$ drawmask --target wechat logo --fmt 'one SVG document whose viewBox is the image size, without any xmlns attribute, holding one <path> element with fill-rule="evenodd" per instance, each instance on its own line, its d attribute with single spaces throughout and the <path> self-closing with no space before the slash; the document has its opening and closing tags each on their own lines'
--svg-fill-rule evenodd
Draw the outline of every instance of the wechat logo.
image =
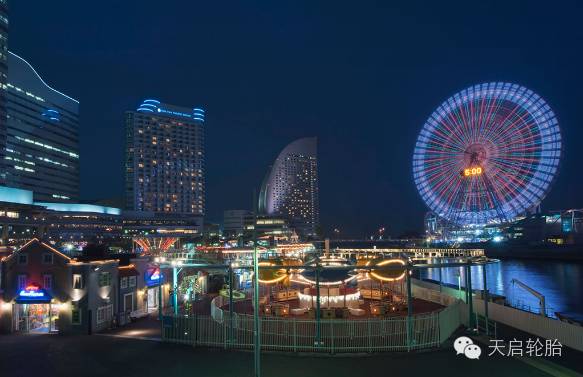
<svg viewBox="0 0 583 377">
<path fill-rule="evenodd" d="M 463 336 L 456 339 L 454 343 L 454 348 L 456 351 L 456 355 L 463 354 L 469 359 L 478 359 L 481 354 L 481 348 L 477 345 L 473 344 L 473 340 L 468 337 Z"/>
</svg>

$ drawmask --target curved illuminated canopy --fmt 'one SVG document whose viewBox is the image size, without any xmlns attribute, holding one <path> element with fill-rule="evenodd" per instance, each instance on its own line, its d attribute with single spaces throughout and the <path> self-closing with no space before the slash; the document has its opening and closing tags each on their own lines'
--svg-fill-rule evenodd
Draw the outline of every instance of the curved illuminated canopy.
<svg viewBox="0 0 583 377">
<path fill-rule="evenodd" d="M 275 284 L 281 282 L 287 278 L 287 273 L 285 269 L 263 269 L 259 268 L 259 277 L 258 281 L 263 284 Z M 281 264 L 277 262 L 266 261 L 262 261 L 258 263 L 258 267 L 267 266 L 277 266 Z"/>
<path fill-rule="evenodd" d="M 347 260 L 339 258 L 338 259 L 330 258 L 321 258 L 319 262 L 322 268 L 319 272 L 318 280 L 321 285 L 339 285 L 347 283 L 356 278 L 357 274 L 352 271 L 348 270 L 339 270 L 327 268 L 327 267 L 342 266 L 346 266 L 350 265 Z M 301 274 L 302 279 L 307 283 L 316 284 L 316 269 L 305 269 Z M 307 262 L 307 264 L 315 266 L 315 260 Z"/>
<path fill-rule="evenodd" d="M 422 198 L 429 208 L 439 216 L 453 223 L 461 225 L 480 225 L 510 221 L 538 205 L 547 194 L 557 172 L 562 150 L 561 134 L 555 114 L 542 98 L 530 90 L 515 84 L 495 82 L 476 85 L 461 91 L 443 102 L 425 123 L 418 137 L 413 156 L 413 172 L 415 183 Z"/>
<path fill-rule="evenodd" d="M 370 272 L 370 276 L 374 279 L 378 281 L 387 282 L 392 282 L 402 280 L 406 275 L 406 262 L 401 259 L 386 259 L 378 261 L 369 261 L 368 265 L 373 267 Z M 404 267 L 403 268 L 392 270 L 378 269 L 374 269 L 375 266 L 381 267 L 390 265 L 400 266 Z"/>
</svg>

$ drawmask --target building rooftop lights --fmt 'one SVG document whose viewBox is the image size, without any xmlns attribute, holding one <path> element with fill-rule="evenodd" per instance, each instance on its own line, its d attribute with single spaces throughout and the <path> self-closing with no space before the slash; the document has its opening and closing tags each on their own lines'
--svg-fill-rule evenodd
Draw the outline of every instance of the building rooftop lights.
<svg viewBox="0 0 583 377">
<path fill-rule="evenodd" d="M 193 108 L 192 112 L 185 112 L 189 110 L 184 108 L 185 111 L 180 111 L 181 108 L 178 108 L 166 105 L 157 100 L 153 99 L 146 99 L 139 105 L 136 111 L 141 112 L 157 113 L 163 115 L 175 116 L 188 118 L 203 122 L 205 121 L 205 110 L 201 108 Z"/>
</svg>

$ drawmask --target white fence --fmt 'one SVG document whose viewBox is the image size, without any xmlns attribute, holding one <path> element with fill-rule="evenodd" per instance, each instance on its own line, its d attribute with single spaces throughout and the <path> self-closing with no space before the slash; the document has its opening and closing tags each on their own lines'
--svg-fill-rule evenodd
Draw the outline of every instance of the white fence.
<svg viewBox="0 0 583 377">
<path fill-rule="evenodd" d="M 323 320 L 265 317 L 260 317 L 261 335 L 261 348 L 265 350 L 275 350 L 299 352 L 320 352 L 333 353 L 403 351 L 436 347 L 449 337 L 460 325 L 459 305 L 456 304 L 441 311 L 411 317 L 379 318 L 361 319 Z M 219 322 L 210 316 L 164 316 L 162 337 L 164 341 L 202 346 L 247 349 L 253 348 L 253 316 L 239 314 L 232 319 L 222 316 L 223 320 Z"/>
<path fill-rule="evenodd" d="M 558 339 L 564 345 L 583 352 L 583 327 L 575 325 L 510 307 L 488 302 L 488 316 L 490 319 L 515 328 L 536 336 L 551 340 Z M 484 315 L 484 300 L 473 298 L 474 310 L 479 314 Z"/>
<path fill-rule="evenodd" d="M 439 311 L 409 317 L 341 319 L 307 319 L 268 317 L 260 317 L 261 335 L 261 349 L 266 350 L 275 350 L 299 352 L 319 352 L 334 353 L 404 351 L 437 347 L 451 336 L 467 317 L 466 305 L 456 298 L 432 289 L 423 282 L 416 281 L 412 288 L 414 297 L 441 304 L 448 307 Z M 164 316 L 162 337 L 163 341 L 202 346 L 245 349 L 253 349 L 253 316 L 234 313 L 232 318 L 221 308 L 228 300 L 221 296 L 216 296 L 211 303 L 211 316 L 196 315 L 191 317 L 168 315 Z"/>
<path fill-rule="evenodd" d="M 583 352 L 583 327 L 571 324 L 554 319 L 511 307 L 502 305 L 489 301 L 488 304 L 488 316 L 489 320 L 501 323 L 541 338 L 554 340 L 557 339 L 564 345 Z M 468 306 L 458 300 L 461 296 L 466 294 L 450 287 L 442 286 L 439 293 L 439 285 L 429 282 L 413 279 L 413 296 L 423 299 L 447 305 L 456 301 L 460 302 L 458 308 L 459 322 L 468 325 Z M 483 316 L 485 315 L 484 306 L 484 300 L 474 297 L 473 302 L 475 312 Z M 444 310 L 449 310 L 454 307 L 450 306 Z"/>
<path fill-rule="evenodd" d="M 449 306 L 459 301 L 460 295 L 458 291 L 448 287 L 442 287 L 442 291 L 440 292 L 438 287 L 434 284 L 415 279 L 413 279 L 412 287 L 412 291 L 413 297 L 440 304 L 445 306 Z"/>
</svg>

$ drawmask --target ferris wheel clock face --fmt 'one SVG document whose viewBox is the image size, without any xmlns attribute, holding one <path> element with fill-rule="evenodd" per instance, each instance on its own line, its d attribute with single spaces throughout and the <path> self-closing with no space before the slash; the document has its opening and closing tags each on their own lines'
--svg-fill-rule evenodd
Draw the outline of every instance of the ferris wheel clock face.
<svg viewBox="0 0 583 377">
<path fill-rule="evenodd" d="M 413 156 L 413 169 L 414 179 L 421 196 L 430 209 L 439 216 L 459 225 L 479 225 L 509 221 L 538 205 L 546 195 L 557 173 L 562 149 L 560 129 L 554 113 L 542 98 L 528 89 L 515 84 L 503 83 L 487 83 L 470 87 L 454 95 L 441 104 L 425 123 L 418 137 Z"/>
</svg>

